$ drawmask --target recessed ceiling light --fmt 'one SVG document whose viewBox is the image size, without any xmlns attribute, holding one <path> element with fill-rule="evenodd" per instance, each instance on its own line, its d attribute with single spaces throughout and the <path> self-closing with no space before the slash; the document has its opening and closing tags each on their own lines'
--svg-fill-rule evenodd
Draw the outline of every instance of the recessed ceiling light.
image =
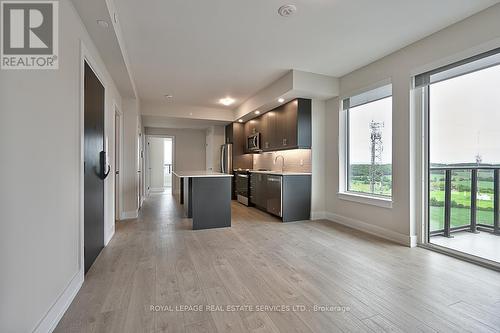
<svg viewBox="0 0 500 333">
<path fill-rule="evenodd" d="M 219 99 L 219 103 L 224 105 L 227 106 L 228 106 L 234 103 L 235 101 L 235 99 L 228 97 L 224 98 Z"/>
<path fill-rule="evenodd" d="M 283 103 L 285 101 L 284 98 L 279 98 L 278 101 L 279 103 Z"/>
<path fill-rule="evenodd" d="M 104 20 L 97 20 L 97 22 L 96 20 L 97 24 L 103 28 L 108 28 L 109 26 L 108 22 L 107 22 Z"/>
<path fill-rule="evenodd" d="M 260 111 L 258 110 L 254 112 L 254 113 L 258 115 L 259 113 L 260 115 Z"/>
<path fill-rule="evenodd" d="M 279 7 L 278 11 L 279 15 L 284 17 L 288 17 L 292 15 L 297 11 L 297 7 L 295 5 L 289 4 L 287 4 L 280 7 Z"/>
<path fill-rule="evenodd" d="M 238 122 L 240 122 L 240 123 L 244 121 L 241 119 L 239 119 Z"/>
</svg>

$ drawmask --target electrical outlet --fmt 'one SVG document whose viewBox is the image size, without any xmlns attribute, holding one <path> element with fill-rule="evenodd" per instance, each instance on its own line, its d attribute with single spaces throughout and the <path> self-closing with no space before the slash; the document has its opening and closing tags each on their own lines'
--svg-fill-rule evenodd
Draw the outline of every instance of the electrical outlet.
<svg viewBox="0 0 500 333">
<path fill-rule="evenodd" d="M 303 166 L 304 164 L 304 160 L 302 159 L 300 159 L 300 166 Z"/>
</svg>

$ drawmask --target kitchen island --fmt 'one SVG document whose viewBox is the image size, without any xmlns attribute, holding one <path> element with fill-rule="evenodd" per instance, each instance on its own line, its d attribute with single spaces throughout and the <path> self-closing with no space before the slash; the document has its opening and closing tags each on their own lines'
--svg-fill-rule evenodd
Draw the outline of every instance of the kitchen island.
<svg viewBox="0 0 500 333">
<path fill-rule="evenodd" d="M 207 171 L 178 171 L 173 174 L 180 179 L 180 203 L 184 205 L 185 215 L 193 220 L 193 230 L 227 227 L 231 227 L 231 178 L 234 175 Z"/>
</svg>

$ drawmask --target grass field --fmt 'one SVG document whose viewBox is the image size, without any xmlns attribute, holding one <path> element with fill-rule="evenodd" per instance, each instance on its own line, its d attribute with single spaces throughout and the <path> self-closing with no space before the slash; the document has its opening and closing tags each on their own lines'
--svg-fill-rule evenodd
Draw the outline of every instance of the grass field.
<svg viewBox="0 0 500 333">
<path fill-rule="evenodd" d="M 451 228 L 456 227 L 465 226 L 470 224 L 470 208 L 451 208 Z M 434 207 L 430 206 L 430 231 L 439 230 L 444 229 L 444 207 Z M 477 210 L 477 223 L 480 224 L 493 225 L 493 211 L 483 211 Z"/>
<path fill-rule="evenodd" d="M 471 170 L 454 170 L 452 173 L 452 186 L 451 198 L 452 202 L 451 217 L 451 227 L 465 226 L 470 224 L 471 190 Z M 491 225 L 493 225 L 493 210 L 494 206 L 493 181 L 493 172 L 489 170 L 480 170 L 478 173 L 478 191 L 476 204 L 477 206 L 477 223 Z M 444 225 L 444 209 L 445 193 L 444 189 L 445 185 L 445 171 L 432 171 L 430 179 L 430 186 L 431 190 L 430 197 L 431 204 L 430 211 L 430 217 L 431 231 L 436 230 L 443 229 Z"/>
</svg>

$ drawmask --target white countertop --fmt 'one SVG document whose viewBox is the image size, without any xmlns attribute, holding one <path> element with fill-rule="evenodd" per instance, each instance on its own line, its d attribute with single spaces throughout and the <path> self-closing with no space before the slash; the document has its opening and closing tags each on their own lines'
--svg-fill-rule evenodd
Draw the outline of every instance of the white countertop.
<svg viewBox="0 0 500 333">
<path fill-rule="evenodd" d="M 276 175 L 286 176 L 297 175 L 312 175 L 312 173 L 308 172 L 301 172 L 283 171 L 284 172 L 278 171 L 265 171 L 253 170 L 249 170 L 250 173 L 258 173 Z"/>
<path fill-rule="evenodd" d="M 233 177 L 233 175 L 231 174 L 227 174 L 218 172 L 208 171 L 177 171 L 172 173 L 179 178 L 205 177 Z"/>
</svg>

